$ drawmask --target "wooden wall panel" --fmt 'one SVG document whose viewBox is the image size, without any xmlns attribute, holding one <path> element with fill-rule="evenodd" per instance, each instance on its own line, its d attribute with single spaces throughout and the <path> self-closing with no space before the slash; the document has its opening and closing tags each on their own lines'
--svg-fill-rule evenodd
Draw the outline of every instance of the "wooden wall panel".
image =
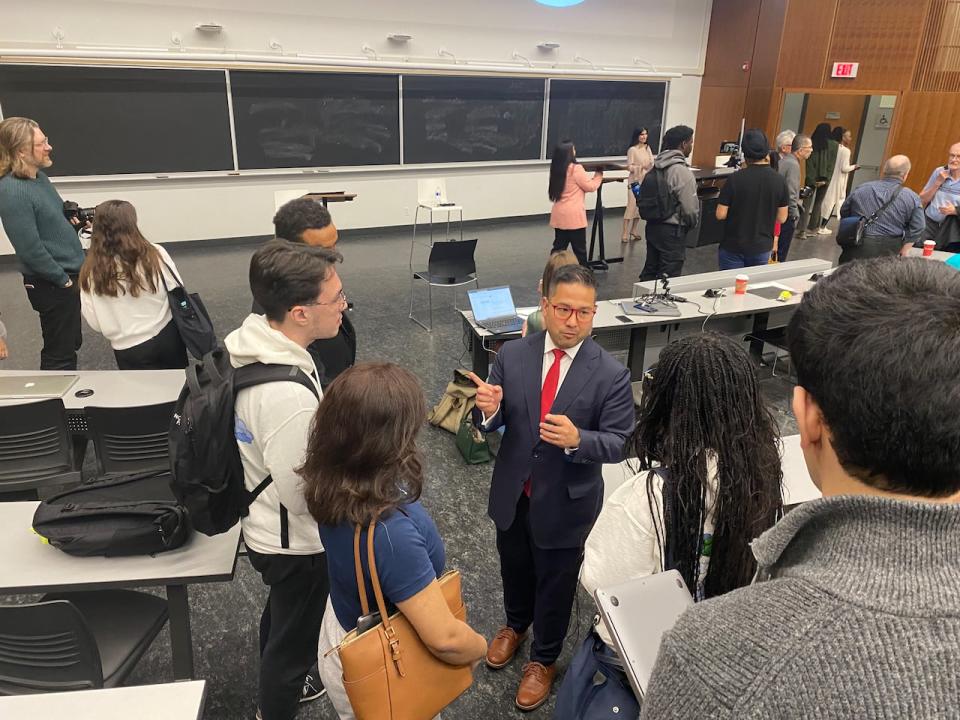
<svg viewBox="0 0 960 720">
<path fill-rule="evenodd" d="M 935 92 L 960 91 L 960 0 L 932 0 L 928 13 L 919 55 L 917 60 L 912 89 L 918 91 L 931 91 Z"/>
<path fill-rule="evenodd" d="M 955 119 L 960 116 L 960 93 L 906 92 L 896 107 L 894 122 L 894 137 L 889 149 L 890 154 L 905 154 L 911 159 L 912 169 L 906 185 L 919 192 L 936 166 L 943 165 L 947 160 L 948 148 L 952 143 L 960 142 L 960 130 Z"/>
<path fill-rule="evenodd" d="M 749 86 L 771 88 L 775 85 L 780 52 L 781 40 L 787 8 L 787 0 L 763 0 L 758 19 L 756 31 L 756 38 L 749 81 Z M 716 2 L 715 7 L 720 5 Z"/>
<path fill-rule="evenodd" d="M 843 0 L 838 4 L 831 45 L 824 66 L 824 88 L 851 90 L 901 90 L 909 87 L 913 73 L 914 64 L 924 27 L 924 20 L 929 0 Z M 834 79 L 829 77 L 833 62 L 860 62 L 858 77 L 853 79 Z"/>
<path fill-rule="evenodd" d="M 730 87 L 713 87 L 703 86 L 701 90 L 693 157 L 694 164 L 699 167 L 712 168 L 722 141 L 737 139 L 746 97 L 746 88 Z"/>
<path fill-rule="evenodd" d="M 817 88 L 821 86 L 823 71 L 829 50 L 834 17 L 840 0 L 789 0 L 786 16 L 777 75 L 777 85 L 786 88 Z M 907 3 L 913 0 L 900 0 Z"/>
<path fill-rule="evenodd" d="M 774 141 L 775 131 L 770 120 L 770 109 L 774 92 L 773 87 L 750 87 L 747 92 L 744 113 L 747 128 L 759 128 L 765 132 L 771 145 Z"/>
<path fill-rule="evenodd" d="M 705 62 L 703 85 L 715 87 L 725 86 L 732 87 L 747 87 L 749 74 L 742 69 L 743 64 L 752 60 L 758 18 L 762 0 L 724 0 L 715 3 L 712 11 Z"/>
</svg>

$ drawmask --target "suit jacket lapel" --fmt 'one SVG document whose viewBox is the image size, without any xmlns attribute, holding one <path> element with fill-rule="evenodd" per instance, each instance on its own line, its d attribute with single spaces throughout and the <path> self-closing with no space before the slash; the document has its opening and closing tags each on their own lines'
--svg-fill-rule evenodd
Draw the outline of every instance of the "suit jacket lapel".
<svg viewBox="0 0 960 720">
<path fill-rule="evenodd" d="M 559 390 L 551 409 L 551 414 L 564 414 L 568 406 L 576 399 L 592 376 L 595 368 L 599 362 L 600 356 L 600 348 L 592 339 L 588 337 L 575 357 L 571 366 Z"/>
<path fill-rule="evenodd" d="M 539 424 L 542 370 L 545 344 L 545 333 L 541 332 L 529 337 L 527 351 L 522 354 L 522 379 L 524 387 L 524 396 L 527 408 L 527 412 L 534 438 L 539 438 Z"/>
</svg>

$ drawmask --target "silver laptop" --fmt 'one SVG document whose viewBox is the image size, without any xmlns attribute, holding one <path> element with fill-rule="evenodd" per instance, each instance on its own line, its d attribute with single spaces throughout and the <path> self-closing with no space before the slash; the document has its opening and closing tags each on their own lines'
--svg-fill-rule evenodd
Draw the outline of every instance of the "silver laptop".
<svg viewBox="0 0 960 720">
<path fill-rule="evenodd" d="M 476 324 L 495 334 L 518 332 L 522 329 L 523 319 L 518 316 L 509 286 L 496 287 L 468 290 L 468 297 Z"/>
<path fill-rule="evenodd" d="M 61 398 L 78 380 L 78 375 L 44 375 L 18 375 L 14 376 L 6 375 L 0 376 L 0 397 L 11 399 L 47 398 Z"/>
<path fill-rule="evenodd" d="M 674 626 L 681 614 L 694 603 L 679 572 L 671 570 L 666 572 L 639 578 L 617 585 L 596 589 L 595 595 L 602 619 L 609 631 L 630 682 L 638 698 L 642 698 L 650 680 L 663 635 Z"/>
</svg>

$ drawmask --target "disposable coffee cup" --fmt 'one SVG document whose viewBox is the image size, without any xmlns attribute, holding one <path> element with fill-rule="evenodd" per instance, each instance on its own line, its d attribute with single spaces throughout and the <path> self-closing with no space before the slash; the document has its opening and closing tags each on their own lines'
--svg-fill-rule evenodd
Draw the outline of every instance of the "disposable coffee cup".
<svg viewBox="0 0 960 720">
<path fill-rule="evenodd" d="M 745 274 L 741 274 L 736 276 L 735 283 L 735 294 L 742 295 L 746 293 L 749 280 L 749 276 Z"/>
<path fill-rule="evenodd" d="M 934 249 L 936 245 L 935 241 L 931 240 L 926 240 L 923 244 L 923 249 L 922 254 L 924 257 L 928 257 L 932 256 Z"/>
</svg>

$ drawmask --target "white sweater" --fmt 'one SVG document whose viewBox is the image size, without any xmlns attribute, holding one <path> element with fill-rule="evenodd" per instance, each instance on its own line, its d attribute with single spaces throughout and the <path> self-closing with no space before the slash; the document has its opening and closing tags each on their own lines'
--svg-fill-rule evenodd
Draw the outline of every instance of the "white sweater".
<svg viewBox="0 0 960 720">
<path fill-rule="evenodd" d="M 126 292 L 127 284 L 120 282 L 126 291 L 112 297 L 81 291 L 81 314 L 91 328 L 105 336 L 114 350 L 130 349 L 155 337 L 172 319 L 166 291 L 161 280 L 156 278 L 156 292 L 151 293 L 148 288 L 135 297 Z M 159 252 L 162 258 L 179 277 L 179 272 L 165 249 L 158 245 L 153 245 Z M 173 288 L 177 282 L 166 268 L 161 269 L 169 288 Z"/>
<path fill-rule="evenodd" d="M 647 493 L 647 471 L 641 471 L 628 480 L 611 494 L 604 505 L 596 523 L 586 541 L 580 583 L 593 598 L 595 589 L 625 582 L 629 580 L 663 571 L 663 561 L 660 549 L 663 542 L 663 510 L 662 481 L 659 475 L 655 477 L 653 497 L 656 507 L 652 508 Z M 716 486 L 716 456 L 708 456 L 707 471 L 711 480 L 707 487 L 707 499 L 708 514 L 703 533 L 712 535 L 714 528 L 713 510 Z M 608 645 L 614 645 L 605 624 L 601 621 L 596 627 L 598 634 Z M 701 558 L 701 579 L 706 571 L 706 558 Z M 661 535 L 659 544 L 656 536 L 658 527 Z"/>
<path fill-rule="evenodd" d="M 295 471 L 304 461 L 310 426 L 319 404 L 317 397 L 297 382 L 283 381 L 263 384 L 242 390 L 236 395 L 235 414 L 235 432 L 244 470 L 246 488 L 251 491 L 270 474 L 272 481 L 250 506 L 249 513 L 242 521 L 244 541 L 249 548 L 263 554 L 305 555 L 323 552 L 317 523 L 308 512 L 301 479 Z M 270 326 L 264 316 L 251 313 L 240 327 L 224 339 L 234 368 L 257 362 L 298 366 L 314 381 L 320 399 L 322 395 L 315 366 L 309 352 Z M 288 546 L 283 548 L 281 530 L 281 506 L 286 509 Z"/>
</svg>

